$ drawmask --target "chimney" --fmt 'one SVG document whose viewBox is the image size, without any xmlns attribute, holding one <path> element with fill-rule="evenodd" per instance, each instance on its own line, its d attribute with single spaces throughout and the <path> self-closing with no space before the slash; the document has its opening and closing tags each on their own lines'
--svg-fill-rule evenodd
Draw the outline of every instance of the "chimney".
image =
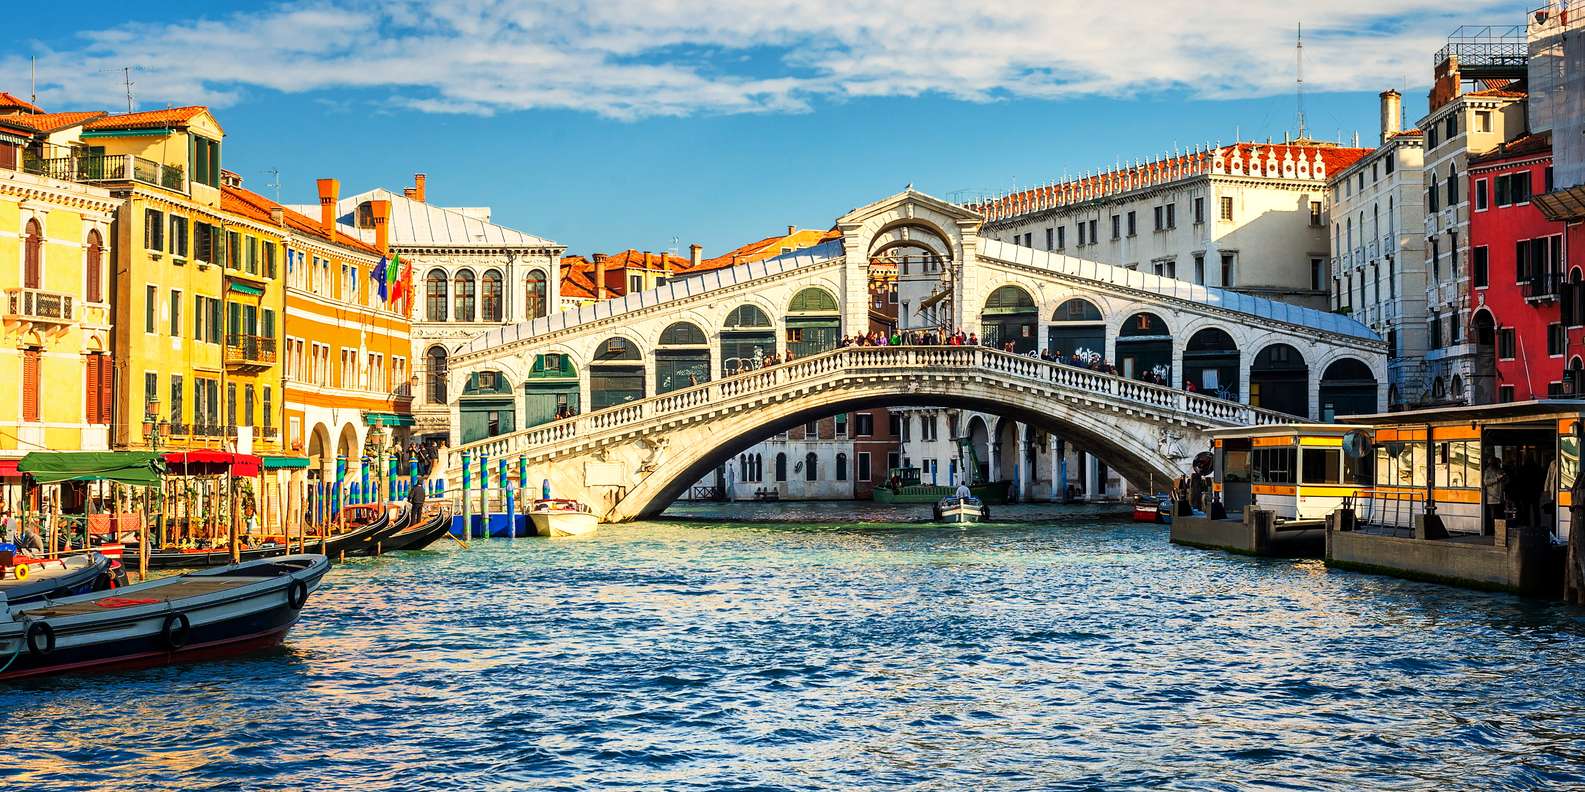
<svg viewBox="0 0 1585 792">
<path fill-rule="evenodd" d="M 412 200 L 416 199 L 416 190 L 410 186 L 403 189 L 403 197 Z"/>
<path fill-rule="evenodd" d="M 690 269 L 699 267 L 702 262 L 702 247 L 699 243 L 690 244 Z"/>
<path fill-rule="evenodd" d="M 1380 119 L 1381 141 L 1384 145 L 1390 137 L 1401 131 L 1401 95 L 1395 90 L 1388 89 L 1380 94 Z"/>
<path fill-rule="evenodd" d="M 339 182 L 335 179 L 326 178 L 316 180 L 321 210 L 321 226 L 323 231 L 333 243 L 336 239 L 336 205 L 339 198 Z"/>
<path fill-rule="evenodd" d="M 1451 54 L 1434 68 L 1434 81 L 1428 95 L 1428 112 L 1434 112 L 1458 96 L 1461 92 L 1460 66 L 1457 56 Z"/>
<path fill-rule="evenodd" d="M 594 269 L 595 295 L 597 300 L 603 300 L 607 298 L 606 275 L 606 265 L 607 255 L 602 253 L 593 253 Z"/>
<path fill-rule="evenodd" d="M 370 202 L 371 217 L 375 234 L 375 246 L 382 256 L 389 256 L 388 219 L 391 203 L 387 200 L 375 200 Z"/>
<path fill-rule="evenodd" d="M 796 233 L 796 225 L 787 225 L 787 236 L 791 236 Z"/>
<path fill-rule="evenodd" d="M 414 200 L 421 203 L 426 202 L 426 182 L 427 176 L 423 173 L 417 173 L 414 177 Z"/>
<path fill-rule="evenodd" d="M 278 205 L 276 206 L 272 206 L 270 210 L 271 222 L 275 225 L 280 226 L 284 225 L 284 209 Z"/>
</svg>

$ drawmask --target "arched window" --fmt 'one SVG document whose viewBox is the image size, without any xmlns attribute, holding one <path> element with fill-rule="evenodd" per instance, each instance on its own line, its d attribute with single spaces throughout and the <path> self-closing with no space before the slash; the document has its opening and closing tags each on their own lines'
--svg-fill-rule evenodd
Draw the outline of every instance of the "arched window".
<svg viewBox="0 0 1585 792">
<path fill-rule="evenodd" d="M 987 299 L 981 316 L 982 326 L 981 339 L 986 346 L 999 347 L 1011 346 L 1011 351 L 1022 353 L 1033 351 L 1037 345 L 1036 329 L 1038 322 L 1037 308 L 1029 292 L 1018 286 L 1008 285 L 995 289 Z"/>
<path fill-rule="evenodd" d="M 1089 300 L 1081 298 L 1072 298 L 1059 305 L 1052 317 L 1052 322 L 1081 322 L 1102 321 L 1101 311 Z"/>
<path fill-rule="evenodd" d="M 813 482 L 817 480 L 817 455 L 813 452 L 808 452 L 805 458 L 805 468 L 804 473 L 806 482 Z"/>
<path fill-rule="evenodd" d="M 836 481 L 846 481 L 848 477 L 848 459 L 846 453 L 838 453 L 835 460 L 836 470 Z"/>
<path fill-rule="evenodd" d="M 547 316 L 547 279 L 545 271 L 538 269 L 534 269 L 529 272 L 526 279 L 525 304 L 524 303 L 525 316 L 530 319 Z"/>
<path fill-rule="evenodd" d="M 448 291 L 447 277 L 444 271 L 439 269 L 433 269 L 427 275 L 425 280 L 426 300 L 426 309 L 425 320 L 432 322 L 443 322 L 447 320 Z"/>
<path fill-rule="evenodd" d="M 503 313 L 504 291 L 501 273 L 497 270 L 493 269 L 485 271 L 482 280 L 482 320 L 488 322 L 502 322 Z"/>
<path fill-rule="evenodd" d="M 475 321 L 476 311 L 476 282 L 475 277 L 471 270 L 466 269 L 457 273 L 453 279 L 454 299 L 453 318 L 460 322 L 470 322 Z"/>
<path fill-rule="evenodd" d="M 25 228 L 24 255 L 24 280 L 23 287 L 28 288 L 39 288 L 42 268 L 43 242 L 42 230 L 38 222 L 34 219 L 29 219 Z"/>
<path fill-rule="evenodd" d="M 102 275 L 103 244 L 101 236 L 96 229 L 89 232 L 85 251 L 86 296 L 87 300 L 95 303 L 103 301 Z"/>
<path fill-rule="evenodd" d="M 778 453 L 775 459 L 775 481 L 779 483 L 787 481 L 787 457 L 785 453 Z"/>
<path fill-rule="evenodd" d="M 428 401 L 435 404 L 447 404 L 446 382 L 447 368 L 447 354 L 444 348 L 437 345 L 429 349 L 426 354 L 426 393 Z"/>
</svg>

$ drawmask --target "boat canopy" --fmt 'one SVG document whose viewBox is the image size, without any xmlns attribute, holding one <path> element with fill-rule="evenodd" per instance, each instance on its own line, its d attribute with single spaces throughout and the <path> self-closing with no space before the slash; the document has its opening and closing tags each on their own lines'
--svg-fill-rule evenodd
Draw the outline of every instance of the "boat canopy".
<svg viewBox="0 0 1585 792">
<path fill-rule="evenodd" d="M 228 468 L 233 476 L 251 478 L 259 475 L 262 460 L 259 456 L 211 450 L 196 450 L 192 451 L 167 452 L 162 457 L 172 473 L 179 475 L 221 475 L 227 472 Z"/>
<path fill-rule="evenodd" d="M 54 483 L 70 481 L 91 481 L 104 480 L 139 486 L 158 486 L 167 467 L 156 452 L 121 451 L 117 452 L 31 452 L 18 463 L 18 470 L 33 476 L 39 483 Z"/>
</svg>

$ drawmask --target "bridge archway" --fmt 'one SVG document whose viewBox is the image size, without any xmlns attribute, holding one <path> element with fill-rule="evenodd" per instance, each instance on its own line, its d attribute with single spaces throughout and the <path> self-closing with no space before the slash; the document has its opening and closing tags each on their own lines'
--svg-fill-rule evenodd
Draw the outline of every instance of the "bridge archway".
<svg viewBox="0 0 1585 792">
<path fill-rule="evenodd" d="M 720 335 L 722 375 L 729 375 L 758 368 L 765 357 L 775 353 L 778 349 L 774 327 L 765 311 L 750 302 L 732 309 L 723 323 Z"/>
<path fill-rule="evenodd" d="M 1285 343 L 1272 343 L 1263 348 L 1256 356 L 1250 371 L 1250 405 L 1298 416 L 1309 418 L 1309 368 L 1303 356 L 1295 347 Z"/>
<path fill-rule="evenodd" d="M 1054 312 L 1048 330 L 1047 349 L 1053 354 L 1066 360 L 1075 356 L 1104 358 L 1106 346 L 1106 328 L 1104 318 L 1099 308 L 1089 299 L 1073 297 L 1060 304 Z"/>
<path fill-rule="evenodd" d="M 990 478 L 991 440 L 990 430 L 983 416 L 975 415 L 970 419 L 967 429 L 967 435 L 972 453 L 970 460 L 965 460 L 965 464 L 973 464 L 976 468 L 975 474 L 979 480 L 986 480 Z"/>
<path fill-rule="evenodd" d="M 629 338 L 618 335 L 607 338 L 598 344 L 590 363 L 590 410 L 598 410 L 645 398 L 645 368 L 642 354 L 637 344 Z"/>
<path fill-rule="evenodd" d="M 667 326 L 660 335 L 655 354 L 655 391 L 657 395 L 711 380 L 710 350 L 708 338 L 699 326 L 689 321 L 677 321 Z"/>
<path fill-rule="evenodd" d="M 1337 416 L 1373 413 L 1377 411 L 1378 382 L 1368 365 L 1356 358 L 1348 357 L 1336 360 L 1327 366 L 1319 383 L 1320 420 L 1330 422 Z"/>
<path fill-rule="evenodd" d="M 1037 330 L 1039 313 L 1032 295 L 1024 288 L 1014 285 L 1004 285 L 995 289 L 987 298 L 981 313 L 981 340 L 984 345 L 1002 350 L 1007 342 L 1013 343 L 1011 351 L 1022 354 L 1035 350 L 1038 344 Z"/>
<path fill-rule="evenodd" d="M 1183 352 L 1184 379 L 1201 392 L 1236 401 L 1239 397 L 1240 353 L 1234 340 L 1228 332 L 1218 327 L 1205 327 L 1195 332 L 1188 341 Z"/>
<path fill-rule="evenodd" d="M 842 333 L 840 313 L 836 298 L 828 290 L 818 287 L 806 287 L 795 294 L 789 302 L 784 318 L 787 351 L 797 357 L 804 357 L 835 349 L 838 345 Z"/>
<path fill-rule="evenodd" d="M 1164 319 L 1152 312 L 1135 312 L 1125 320 L 1119 330 L 1115 345 L 1114 360 L 1120 374 L 1129 379 L 1147 379 L 1160 376 L 1163 384 L 1174 385 L 1172 365 L 1172 338 L 1170 330 Z"/>
</svg>

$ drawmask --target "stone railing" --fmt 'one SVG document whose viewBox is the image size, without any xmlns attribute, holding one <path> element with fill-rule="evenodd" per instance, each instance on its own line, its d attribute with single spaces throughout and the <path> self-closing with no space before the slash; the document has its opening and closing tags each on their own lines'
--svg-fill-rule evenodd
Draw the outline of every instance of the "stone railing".
<svg viewBox="0 0 1585 792">
<path fill-rule="evenodd" d="M 1208 427 L 1260 425 L 1296 422 L 1298 418 L 1236 402 L 1069 365 L 982 347 L 954 346 L 901 346 L 893 347 L 849 347 L 720 379 L 672 392 L 462 445 L 452 450 L 449 469 L 459 471 L 463 453 L 475 459 L 481 454 L 491 459 L 541 451 L 561 444 L 594 442 L 606 438 L 642 432 L 663 421 L 679 419 L 707 410 L 728 408 L 749 399 L 769 397 L 793 388 L 805 388 L 843 374 L 850 376 L 955 372 L 998 375 L 1002 380 L 1044 385 L 1054 390 L 1108 398 L 1169 417 L 1192 417 Z"/>
</svg>

